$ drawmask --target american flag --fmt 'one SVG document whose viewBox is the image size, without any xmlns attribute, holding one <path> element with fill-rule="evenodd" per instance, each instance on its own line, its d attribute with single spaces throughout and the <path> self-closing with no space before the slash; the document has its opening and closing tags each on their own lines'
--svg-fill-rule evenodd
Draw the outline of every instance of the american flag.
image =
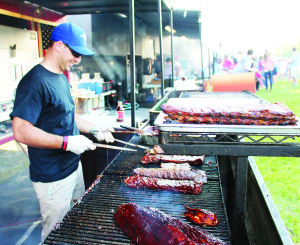
<svg viewBox="0 0 300 245">
<path fill-rule="evenodd" d="M 43 51 L 46 50 L 47 50 L 51 35 L 52 32 L 55 27 L 55 26 L 48 25 L 44 24 L 41 24 L 42 43 Z"/>
</svg>

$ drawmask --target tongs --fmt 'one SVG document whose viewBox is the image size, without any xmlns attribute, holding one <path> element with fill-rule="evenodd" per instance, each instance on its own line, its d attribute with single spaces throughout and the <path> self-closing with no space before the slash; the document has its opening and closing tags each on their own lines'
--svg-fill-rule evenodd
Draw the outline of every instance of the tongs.
<svg viewBox="0 0 300 245">
<path fill-rule="evenodd" d="M 133 127 L 122 125 L 120 125 L 120 127 L 134 131 L 140 134 L 144 134 L 144 131 L 141 129 Z"/>
<path fill-rule="evenodd" d="M 120 140 L 116 139 L 113 140 L 120 143 L 122 143 L 135 147 L 143 149 L 147 149 L 147 150 L 151 148 L 148 147 L 135 144 Z"/>
<path fill-rule="evenodd" d="M 106 148 L 111 149 L 121 150 L 130 151 L 138 151 L 134 149 L 120 147 L 116 146 L 108 145 L 104 144 L 94 143 L 95 146 L 98 147 Z M 115 140 L 116 142 L 116 139 Z"/>
</svg>

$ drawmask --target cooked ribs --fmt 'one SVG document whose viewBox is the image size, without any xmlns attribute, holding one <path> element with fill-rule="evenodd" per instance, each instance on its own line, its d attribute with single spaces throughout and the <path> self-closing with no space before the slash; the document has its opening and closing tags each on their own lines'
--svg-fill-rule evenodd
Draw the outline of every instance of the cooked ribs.
<svg viewBox="0 0 300 245">
<path fill-rule="evenodd" d="M 209 124 L 243 125 L 293 125 L 297 124 L 297 119 L 293 112 L 283 103 L 264 104 L 254 105 L 232 106 L 225 106 L 221 107 L 217 106 L 213 106 L 197 105 L 189 107 L 177 104 L 165 103 L 160 108 L 166 115 L 166 123 L 180 123 Z"/>
<path fill-rule="evenodd" d="M 135 244 L 144 245 L 198 245 L 202 244 L 211 245 L 227 244 L 205 231 L 199 228 L 192 227 L 178 219 L 174 218 L 159 210 L 158 209 L 144 206 L 139 206 L 133 203 L 129 203 L 120 206 L 114 215 L 114 218 L 117 224 L 130 238 Z"/>
<path fill-rule="evenodd" d="M 191 165 L 198 165 L 203 163 L 204 161 L 205 156 L 196 156 L 176 155 L 170 155 L 154 154 L 146 153 L 142 159 L 142 164 L 151 164 L 170 163 L 188 163 Z"/>
<path fill-rule="evenodd" d="M 192 169 L 190 165 L 187 163 L 178 164 L 174 163 L 161 163 L 160 166 L 162 168 L 178 169 L 190 170 Z"/>
<path fill-rule="evenodd" d="M 140 175 L 133 175 L 124 180 L 125 183 L 130 187 L 135 188 L 139 188 L 146 187 L 150 189 L 163 190 L 171 191 L 190 194 L 199 194 L 202 190 L 203 183 L 198 183 L 194 181 L 188 180 L 176 180 L 162 179 L 149 177 L 145 177 Z"/>
<path fill-rule="evenodd" d="M 189 170 L 172 168 L 137 168 L 132 171 L 136 174 L 149 177 L 158 178 L 168 179 L 183 180 L 192 180 L 198 183 L 207 183 L 207 177 L 205 171 L 197 170 L 193 169 Z"/>
<path fill-rule="evenodd" d="M 219 222 L 215 213 L 212 212 L 204 209 L 193 209 L 188 207 L 184 205 L 187 209 L 187 210 L 184 214 L 188 219 L 202 226 L 216 226 Z"/>
</svg>

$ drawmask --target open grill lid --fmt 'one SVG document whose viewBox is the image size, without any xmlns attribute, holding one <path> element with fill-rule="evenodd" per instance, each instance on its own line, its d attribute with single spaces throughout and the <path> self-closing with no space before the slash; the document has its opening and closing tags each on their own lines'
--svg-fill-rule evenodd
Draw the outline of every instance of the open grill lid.
<svg viewBox="0 0 300 245">
<path fill-rule="evenodd" d="M 192 208 L 198 208 L 207 209 L 216 213 L 220 223 L 215 227 L 203 227 L 210 233 L 226 242 L 230 243 L 230 234 L 226 212 L 221 191 L 216 157 L 207 157 L 203 166 L 193 166 L 194 168 L 207 171 L 208 183 L 204 185 L 201 193 L 197 195 L 192 195 L 145 189 L 133 189 L 125 185 L 124 180 L 127 176 L 132 175 L 132 170 L 137 167 L 160 167 L 156 165 L 144 166 L 140 161 L 145 153 L 141 149 L 137 153 L 123 152 L 114 160 L 99 179 L 98 178 L 87 192 L 65 216 L 62 220 L 47 237 L 42 244 L 132 244 L 132 242 L 128 237 L 116 224 L 113 218 L 114 214 L 120 205 L 131 202 L 141 205 L 154 207 L 193 226 L 197 226 L 186 219 L 183 214 L 186 210 L 184 204 Z M 141 139 L 135 135 L 133 142 L 139 144 Z M 205 163 L 209 161 L 209 165 Z"/>
</svg>

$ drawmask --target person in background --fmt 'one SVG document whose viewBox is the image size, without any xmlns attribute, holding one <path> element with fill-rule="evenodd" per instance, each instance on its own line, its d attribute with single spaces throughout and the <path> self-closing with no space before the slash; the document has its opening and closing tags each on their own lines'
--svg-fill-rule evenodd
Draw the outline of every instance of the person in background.
<svg viewBox="0 0 300 245">
<path fill-rule="evenodd" d="M 282 80 L 286 80 L 287 76 L 287 63 L 285 58 L 280 58 L 278 64 L 278 79 Z"/>
<path fill-rule="evenodd" d="M 258 69 L 260 72 L 263 77 L 263 71 L 262 62 L 262 58 L 261 55 L 258 61 Z"/>
<path fill-rule="evenodd" d="M 249 49 L 246 56 L 242 58 L 241 62 L 237 64 L 235 68 L 230 72 L 233 73 L 239 73 L 252 72 L 256 72 L 257 70 L 257 69 L 253 67 L 253 58 L 252 60 L 253 54 L 253 50 L 251 49 Z"/>
<path fill-rule="evenodd" d="M 298 81 L 298 77 L 299 61 L 299 55 L 297 51 L 296 52 L 296 48 L 292 48 L 292 51 L 293 53 L 288 63 L 289 65 L 290 72 L 290 76 L 292 80 L 292 86 L 297 86 L 298 84 L 297 79 Z"/>
<path fill-rule="evenodd" d="M 172 62 L 171 58 L 167 58 L 165 63 L 164 66 L 163 70 L 164 72 L 164 88 L 171 87 L 172 87 Z"/>
<path fill-rule="evenodd" d="M 39 202 L 42 219 L 42 228 L 41 239 L 43 240 L 47 235 L 62 218 L 70 208 L 85 192 L 82 168 L 80 161 L 80 154 L 87 150 L 95 150 L 96 146 L 90 140 L 78 132 L 93 133 L 97 141 L 115 142 L 112 133 L 113 129 L 104 127 L 100 123 L 95 125 L 75 114 L 75 107 L 71 92 L 71 87 L 63 71 L 69 71 L 74 64 L 80 63 L 82 55 L 93 55 L 94 53 L 86 47 L 86 33 L 78 26 L 70 22 L 58 25 L 52 32 L 47 52 L 42 62 L 31 69 L 22 79 L 17 88 L 13 112 L 9 115 L 13 121 L 13 134 L 16 141 L 28 145 L 30 177 Z"/>
<path fill-rule="evenodd" d="M 262 66 L 264 75 L 265 81 L 266 90 L 268 90 L 268 80 L 270 84 L 270 91 L 272 91 L 272 84 L 273 86 L 272 77 L 272 72 L 274 67 L 274 63 L 272 59 L 271 59 L 268 51 L 265 51 L 264 55 L 261 61 Z"/>
<path fill-rule="evenodd" d="M 237 58 L 236 58 L 232 56 L 232 62 L 230 68 L 230 70 L 233 70 L 236 66 L 238 63 Z"/>
<path fill-rule="evenodd" d="M 156 77 L 159 78 L 161 77 L 161 60 L 160 55 L 157 55 L 155 60 L 154 61 L 153 65 L 154 71 L 155 74 L 156 72 Z"/>
<path fill-rule="evenodd" d="M 229 60 L 227 55 L 224 55 L 224 59 L 222 65 L 224 71 L 229 71 L 232 65 L 231 61 Z"/>
<path fill-rule="evenodd" d="M 272 76 L 273 84 L 276 84 L 278 72 L 278 61 L 277 57 L 271 57 L 271 60 L 272 58 L 274 64 L 272 72 Z"/>
<path fill-rule="evenodd" d="M 175 58 L 174 67 L 174 71 L 175 77 L 176 79 L 180 79 L 180 77 L 181 65 L 177 56 Z"/>
</svg>

